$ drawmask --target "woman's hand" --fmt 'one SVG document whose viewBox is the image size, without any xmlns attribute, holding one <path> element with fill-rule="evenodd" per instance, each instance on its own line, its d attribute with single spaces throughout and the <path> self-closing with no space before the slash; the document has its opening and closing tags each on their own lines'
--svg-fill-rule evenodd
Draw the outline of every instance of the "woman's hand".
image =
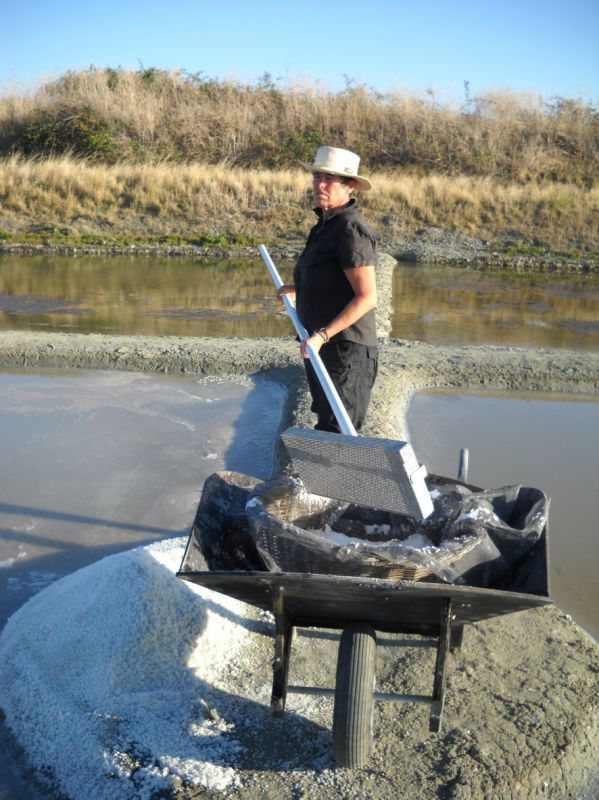
<svg viewBox="0 0 599 800">
<path fill-rule="evenodd" d="M 313 350 L 318 353 L 324 343 L 324 339 L 318 334 L 316 333 L 304 340 L 300 344 L 300 350 L 301 354 L 305 359 L 309 359 L 309 355 L 307 350 L 307 346 L 310 345 Z"/>
<path fill-rule="evenodd" d="M 277 298 L 282 304 L 284 295 L 288 295 L 293 302 L 295 302 L 296 291 L 294 284 L 284 284 L 277 290 Z"/>
</svg>

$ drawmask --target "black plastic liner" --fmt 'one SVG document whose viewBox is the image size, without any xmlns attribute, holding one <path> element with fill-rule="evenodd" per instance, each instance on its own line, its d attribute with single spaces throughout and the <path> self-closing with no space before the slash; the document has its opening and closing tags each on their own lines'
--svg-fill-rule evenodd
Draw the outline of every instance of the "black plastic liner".
<svg viewBox="0 0 599 800">
<path fill-rule="evenodd" d="M 270 571 L 358 575 L 399 580 L 433 580 L 473 586 L 496 586 L 534 546 L 540 537 L 546 524 L 549 500 L 539 489 L 514 486 L 485 491 L 474 491 L 458 483 L 441 484 L 430 489 L 435 511 L 426 521 L 416 521 L 410 517 L 340 502 L 307 493 L 299 481 L 292 478 L 282 478 L 256 486 L 246 507 L 250 531 L 256 543 L 257 551 Z M 342 534 L 351 540 L 346 543 L 336 534 Z"/>
<path fill-rule="evenodd" d="M 424 523 L 405 516 L 354 505 L 307 493 L 299 481 L 287 476 L 263 483 L 238 473 L 222 472 L 211 476 L 206 482 L 194 524 L 194 537 L 200 549 L 193 548 L 186 557 L 198 562 L 196 566 L 189 562 L 187 569 L 262 571 L 376 577 L 387 579 L 451 583 L 480 587 L 500 588 L 509 582 L 541 536 L 547 522 L 549 498 L 539 489 L 513 486 L 480 492 L 447 478 L 429 482 L 435 511 Z M 325 530 L 338 541 L 340 533 L 353 540 L 344 545 L 325 536 Z M 425 548 L 422 536 L 426 536 L 430 542 Z"/>
</svg>

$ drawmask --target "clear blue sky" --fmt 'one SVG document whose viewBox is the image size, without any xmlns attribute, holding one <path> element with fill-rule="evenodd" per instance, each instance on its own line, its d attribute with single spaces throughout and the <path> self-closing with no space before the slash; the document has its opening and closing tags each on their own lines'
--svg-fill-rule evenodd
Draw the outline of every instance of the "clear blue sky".
<svg viewBox="0 0 599 800">
<path fill-rule="evenodd" d="M 464 82 L 469 81 L 471 95 L 498 87 L 550 97 L 563 96 L 599 102 L 599 0 L 317 0 L 220 0 L 172 0 L 166 3 L 155 0 L 0 0 L 2 39 L 0 47 L 0 89 L 14 89 L 14 82 L 30 86 L 40 79 L 91 66 L 136 69 L 140 66 L 201 72 L 209 77 L 252 83 L 267 71 L 275 79 L 307 78 L 312 82 L 322 81 L 329 90 L 343 89 L 348 79 L 382 92 L 397 89 L 420 92 L 432 87 L 441 100 L 464 101 Z"/>
</svg>

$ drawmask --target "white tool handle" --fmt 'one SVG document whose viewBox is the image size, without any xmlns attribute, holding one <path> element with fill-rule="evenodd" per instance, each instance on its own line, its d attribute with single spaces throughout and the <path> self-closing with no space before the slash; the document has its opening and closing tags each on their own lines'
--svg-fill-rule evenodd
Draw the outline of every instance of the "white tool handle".
<svg viewBox="0 0 599 800">
<path fill-rule="evenodd" d="M 357 436 L 357 433 L 344 407 L 319 354 L 313 349 L 311 345 L 307 345 L 307 350 L 312 365 L 334 413 L 341 430 L 343 434 Z M 309 334 L 301 322 L 291 298 L 284 293 L 283 301 L 297 333 L 302 342 L 309 338 Z M 269 271 L 277 290 L 284 284 L 265 246 L 259 245 L 259 251 Z"/>
</svg>

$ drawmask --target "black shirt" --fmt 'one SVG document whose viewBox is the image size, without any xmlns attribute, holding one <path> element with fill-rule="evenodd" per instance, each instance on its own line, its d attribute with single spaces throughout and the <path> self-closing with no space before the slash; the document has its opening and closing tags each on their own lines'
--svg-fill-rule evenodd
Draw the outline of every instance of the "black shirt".
<svg viewBox="0 0 599 800">
<path fill-rule="evenodd" d="M 376 240 L 361 215 L 353 198 L 349 205 L 332 214 L 325 222 L 322 209 L 314 209 L 320 220 L 310 231 L 306 245 L 295 266 L 294 281 L 296 292 L 296 306 L 299 318 L 310 334 L 334 320 L 355 295 L 350 283 L 344 273 L 345 269 L 369 265 L 376 266 Z M 375 312 L 373 308 L 352 325 L 335 336 L 332 340 L 342 339 L 370 346 L 377 345 L 375 318 Z"/>
</svg>

